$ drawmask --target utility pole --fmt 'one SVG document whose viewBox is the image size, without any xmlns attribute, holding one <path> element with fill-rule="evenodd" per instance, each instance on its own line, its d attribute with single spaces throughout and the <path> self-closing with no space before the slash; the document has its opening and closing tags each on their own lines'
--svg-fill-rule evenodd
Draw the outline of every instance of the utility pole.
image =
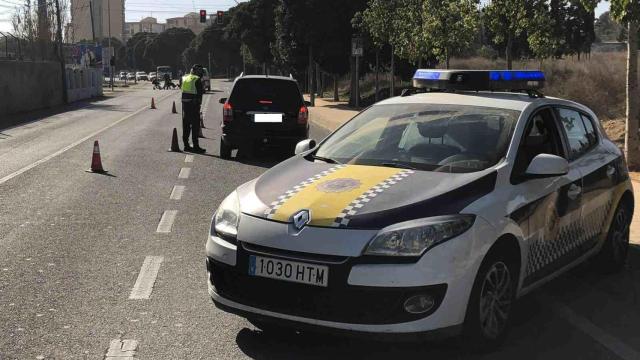
<svg viewBox="0 0 640 360">
<path fill-rule="evenodd" d="M 56 9 L 57 29 L 58 56 L 60 61 L 62 81 L 63 98 L 63 102 L 66 103 L 68 102 L 67 86 L 66 81 L 66 72 L 64 59 L 62 38 L 61 17 L 60 11 L 59 0 L 55 0 Z"/>
<path fill-rule="evenodd" d="M 112 48 L 111 45 L 111 27 L 110 14 L 111 16 L 110 7 L 110 2 L 111 1 L 107 0 L 108 8 L 108 34 L 109 38 L 108 42 L 109 52 L 109 63 L 110 83 L 111 91 L 113 91 L 114 80 L 113 75 L 113 69 L 111 65 Z M 137 80 L 137 76 L 136 75 L 135 80 Z M 103 61 L 104 63 L 104 58 Z"/>
<path fill-rule="evenodd" d="M 91 21 L 92 38 L 94 45 L 96 40 L 95 35 L 95 29 L 94 22 L 93 9 L 92 0 L 89 0 L 90 17 Z"/>
</svg>

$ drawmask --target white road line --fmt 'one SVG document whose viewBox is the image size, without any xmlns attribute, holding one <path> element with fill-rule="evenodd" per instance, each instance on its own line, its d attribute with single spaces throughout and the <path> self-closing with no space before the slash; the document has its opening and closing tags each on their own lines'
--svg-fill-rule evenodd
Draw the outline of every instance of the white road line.
<svg viewBox="0 0 640 360">
<path fill-rule="evenodd" d="M 170 197 L 170 199 L 175 200 L 180 200 L 184 192 L 185 188 L 185 186 L 179 185 L 175 185 L 172 190 Z"/>
<path fill-rule="evenodd" d="M 571 324 L 595 340 L 622 359 L 625 360 L 635 360 L 640 359 L 640 353 L 617 338 L 611 335 L 588 320 L 575 312 L 567 306 L 552 299 L 548 296 L 543 295 L 541 298 L 550 305 L 552 310 Z"/>
<path fill-rule="evenodd" d="M 178 178 L 183 179 L 188 179 L 190 175 L 191 168 L 181 168 L 180 172 L 178 176 Z"/>
<path fill-rule="evenodd" d="M 121 340 L 119 339 L 111 340 L 110 345 L 104 359 L 116 359 L 120 360 L 125 359 L 133 359 L 137 352 L 138 344 L 138 340 L 131 340 L 125 339 Z"/>
<path fill-rule="evenodd" d="M 149 299 L 153 289 L 160 266 L 163 260 L 163 256 L 147 256 L 144 261 L 139 274 L 129 296 L 129 299 Z"/>
<path fill-rule="evenodd" d="M 177 210 L 166 210 L 163 214 L 157 227 L 157 232 L 160 233 L 167 233 L 171 232 L 171 229 L 176 216 L 178 212 Z"/>
<path fill-rule="evenodd" d="M 114 122 L 67 146 L 39 160 L 16 171 L 0 179 L 0 185 L 11 179 L 53 158 L 71 149 L 95 136 L 100 133 L 148 109 L 148 105 Z M 170 94 L 158 99 L 158 103 L 159 102 L 172 95 Z"/>
<path fill-rule="evenodd" d="M 183 162 L 188 163 L 192 163 L 194 159 L 194 155 L 186 155 L 185 157 L 185 161 Z"/>
</svg>

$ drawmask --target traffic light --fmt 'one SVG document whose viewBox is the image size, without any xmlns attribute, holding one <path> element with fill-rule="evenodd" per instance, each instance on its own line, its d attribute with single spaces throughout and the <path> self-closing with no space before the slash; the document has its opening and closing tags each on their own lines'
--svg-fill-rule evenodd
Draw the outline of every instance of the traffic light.
<svg viewBox="0 0 640 360">
<path fill-rule="evenodd" d="M 224 11 L 217 11 L 216 16 L 216 22 L 217 24 L 221 24 L 223 23 L 223 19 Z"/>
<path fill-rule="evenodd" d="M 206 10 L 200 10 L 199 15 L 200 13 L 200 22 L 202 23 L 206 23 Z"/>
</svg>

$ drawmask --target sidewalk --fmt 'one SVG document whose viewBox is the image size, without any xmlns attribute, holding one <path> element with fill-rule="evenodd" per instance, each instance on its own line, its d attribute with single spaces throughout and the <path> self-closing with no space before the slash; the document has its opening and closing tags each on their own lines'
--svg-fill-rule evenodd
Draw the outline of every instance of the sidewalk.
<svg viewBox="0 0 640 360">
<path fill-rule="evenodd" d="M 310 121 L 330 131 L 334 130 L 356 115 L 359 111 L 348 106 L 346 102 L 337 102 L 330 100 L 319 98 L 315 98 L 315 107 L 309 107 L 309 111 Z M 309 96 L 305 94 L 304 99 L 309 101 Z"/>
</svg>

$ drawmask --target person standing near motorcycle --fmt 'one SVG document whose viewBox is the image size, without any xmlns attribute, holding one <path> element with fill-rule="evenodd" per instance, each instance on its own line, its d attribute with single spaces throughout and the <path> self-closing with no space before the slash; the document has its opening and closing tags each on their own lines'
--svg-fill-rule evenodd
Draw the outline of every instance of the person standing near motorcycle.
<svg viewBox="0 0 640 360">
<path fill-rule="evenodd" d="M 202 65 L 197 64 L 192 66 L 191 73 L 182 77 L 182 83 L 181 88 L 182 92 L 183 126 L 183 132 L 182 134 L 185 151 L 192 151 L 198 153 L 204 153 L 205 149 L 201 148 L 199 145 L 198 135 L 200 130 L 200 110 L 204 89 L 203 84 L 201 79 L 204 73 Z M 189 144 L 189 137 L 190 133 L 192 138 L 193 148 Z"/>
</svg>

